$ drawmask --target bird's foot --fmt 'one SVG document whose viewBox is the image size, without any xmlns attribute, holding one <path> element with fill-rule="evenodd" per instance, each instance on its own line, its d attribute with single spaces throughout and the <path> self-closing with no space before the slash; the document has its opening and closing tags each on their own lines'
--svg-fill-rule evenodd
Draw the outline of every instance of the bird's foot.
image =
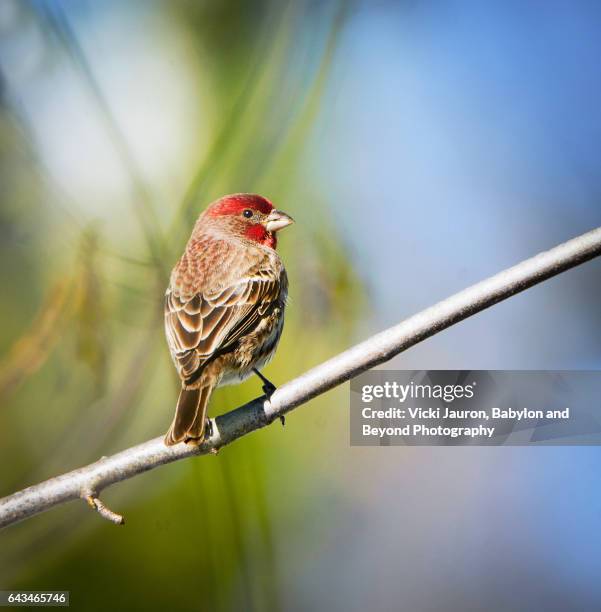
<svg viewBox="0 0 601 612">
<path fill-rule="evenodd" d="M 263 383 L 262 390 L 268 400 L 269 400 L 277 388 L 274 384 L 270 381 L 257 369 L 253 368 L 254 373 L 260 378 Z M 279 418 L 283 427 L 285 424 L 285 416 L 281 414 Z"/>
<path fill-rule="evenodd" d="M 275 392 L 277 388 L 271 382 L 267 381 L 263 386 L 262 389 L 267 399 L 269 400 L 273 393 Z M 279 419 L 281 423 L 283 427 L 284 425 L 285 427 L 285 416 L 280 414 Z"/>
<path fill-rule="evenodd" d="M 272 383 L 268 381 L 267 383 L 262 386 L 262 390 L 268 399 L 273 395 L 277 388 Z"/>
<path fill-rule="evenodd" d="M 270 381 L 257 369 L 253 368 L 254 373 L 260 378 L 263 383 L 262 389 L 268 400 L 275 391 L 276 391 L 277 387 Z"/>
<path fill-rule="evenodd" d="M 203 440 L 209 440 L 213 435 L 214 431 L 213 422 L 211 419 L 207 418 L 205 422 L 205 426 Z M 216 455 L 220 452 L 218 447 L 214 447 L 209 450 L 209 454 Z"/>
</svg>

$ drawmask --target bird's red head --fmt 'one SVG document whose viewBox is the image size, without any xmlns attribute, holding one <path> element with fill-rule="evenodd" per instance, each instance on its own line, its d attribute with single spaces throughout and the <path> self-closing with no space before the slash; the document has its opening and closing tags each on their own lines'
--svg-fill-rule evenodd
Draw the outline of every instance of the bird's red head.
<svg viewBox="0 0 601 612">
<path fill-rule="evenodd" d="M 287 214 L 275 209 L 270 201 L 260 195 L 252 194 L 235 194 L 225 196 L 214 202 L 207 208 L 205 215 L 211 223 L 237 236 L 275 249 L 277 243 L 276 232 L 293 223 L 293 219 Z"/>
</svg>

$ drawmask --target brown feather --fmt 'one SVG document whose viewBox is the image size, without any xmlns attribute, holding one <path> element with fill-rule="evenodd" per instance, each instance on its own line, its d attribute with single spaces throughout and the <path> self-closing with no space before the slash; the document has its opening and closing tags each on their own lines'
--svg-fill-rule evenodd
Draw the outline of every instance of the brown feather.
<svg viewBox="0 0 601 612">
<path fill-rule="evenodd" d="M 174 418 L 170 427 L 165 437 L 165 443 L 168 447 L 174 445 L 184 440 L 188 431 L 196 418 L 200 397 L 201 396 L 200 389 L 186 389 L 182 388 L 179 397 Z"/>
</svg>

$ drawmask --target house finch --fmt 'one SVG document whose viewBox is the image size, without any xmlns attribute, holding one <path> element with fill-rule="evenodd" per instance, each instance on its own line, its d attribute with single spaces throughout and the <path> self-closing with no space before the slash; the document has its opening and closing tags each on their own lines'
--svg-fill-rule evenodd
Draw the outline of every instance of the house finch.
<svg viewBox="0 0 601 612">
<path fill-rule="evenodd" d="M 182 383 L 174 419 L 165 437 L 165 444 L 173 445 L 182 441 L 200 443 L 205 435 L 207 407 L 213 389 L 223 384 L 239 382 L 255 372 L 263 381 L 265 394 L 276 389 L 259 371 L 273 356 L 282 331 L 288 284 L 287 276 L 282 262 L 276 251 L 276 232 L 292 223 L 291 217 L 275 208 L 266 198 L 251 194 L 236 194 L 224 197 L 212 203 L 201 215 L 197 221 L 183 255 L 173 269 L 165 298 L 165 330 L 170 351 Z"/>
</svg>

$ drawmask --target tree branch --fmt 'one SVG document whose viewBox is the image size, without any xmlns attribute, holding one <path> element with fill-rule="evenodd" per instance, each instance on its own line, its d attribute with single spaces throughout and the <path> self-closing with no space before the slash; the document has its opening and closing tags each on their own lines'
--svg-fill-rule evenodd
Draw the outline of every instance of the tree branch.
<svg viewBox="0 0 601 612">
<path fill-rule="evenodd" d="M 0 528 L 23 520 L 59 504 L 80 498 L 85 500 L 102 516 L 118 524 L 123 524 L 123 517 L 109 510 L 97 497 L 106 487 L 167 463 L 195 455 L 214 453 L 220 448 L 253 431 L 266 426 L 293 409 L 370 368 L 386 361 L 419 342 L 515 294 L 601 254 L 601 227 L 589 232 L 542 253 L 460 292 L 343 352 L 278 388 L 269 400 L 263 396 L 215 419 L 211 436 L 198 447 L 182 444 L 166 448 L 161 436 L 91 464 L 27 488 L 0 500 Z"/>
</svg>

